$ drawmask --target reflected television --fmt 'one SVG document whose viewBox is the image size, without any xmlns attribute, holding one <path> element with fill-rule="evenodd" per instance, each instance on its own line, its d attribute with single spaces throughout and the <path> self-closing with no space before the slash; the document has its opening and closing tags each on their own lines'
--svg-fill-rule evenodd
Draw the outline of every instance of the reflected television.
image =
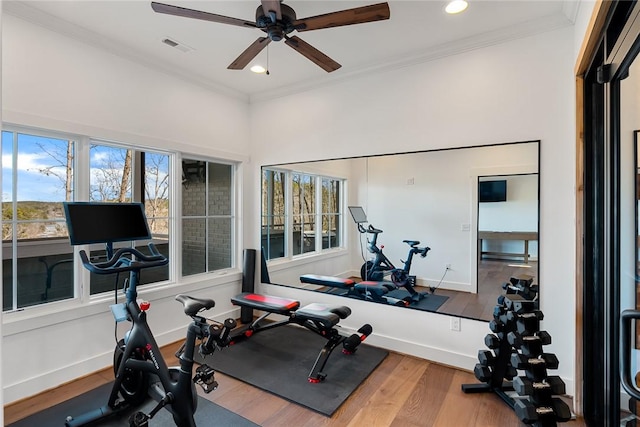
<svg viewBox="0 0 640 427">
<path fill-rule="evenodd" d="M 503 202 L 507 201 L 507 180 L 493 180 L 491 181 L 480 181 L 478 187 L 478 201 L 482 203 L 487 202 Z"/>
</svg>

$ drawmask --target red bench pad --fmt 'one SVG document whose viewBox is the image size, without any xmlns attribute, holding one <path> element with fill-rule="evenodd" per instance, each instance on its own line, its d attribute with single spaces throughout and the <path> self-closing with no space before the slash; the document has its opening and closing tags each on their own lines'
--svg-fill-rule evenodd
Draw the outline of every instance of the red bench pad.
<svg viewBox="0 0 640 427">
<path fill-rule="evenodd" d="M 273 296 L 245 292 L 231 298 L 231 302 L 235 305 L 247 307 L 263 311 L 279 314 L 288 315 L 293 311 L 297 310 L 300 305 L 299 301 L 291 299 Z"/>
<path fill-rule="evenodd" d="M 299 277 L 302 283 L 306 283 L 324 286 L 343 288 L 347 289 L 354 286 L 356 282 L 352 279 L 321 275 L 310 274 L 306 274 Z"/>
</svg>

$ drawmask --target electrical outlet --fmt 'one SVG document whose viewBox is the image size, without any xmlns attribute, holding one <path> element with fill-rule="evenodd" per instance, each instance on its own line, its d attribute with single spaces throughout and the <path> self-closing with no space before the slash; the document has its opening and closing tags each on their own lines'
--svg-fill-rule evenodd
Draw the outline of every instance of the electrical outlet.
<svg viewBox="0 0 640 427">
<path fill-rule="evenodd" d="M 457 317 L 451 317 L 450 322 L 450 329 L 453 331 L 460 331 L 461 329 L 461 318 Z"/>
</svg>

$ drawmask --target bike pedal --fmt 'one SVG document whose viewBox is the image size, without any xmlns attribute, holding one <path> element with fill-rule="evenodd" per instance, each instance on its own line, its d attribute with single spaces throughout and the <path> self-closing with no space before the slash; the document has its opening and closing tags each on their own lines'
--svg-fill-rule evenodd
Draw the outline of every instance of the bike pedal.
<svg viewBox="0 0 640 427">
<path fill-rule="evenodd" d="M 136 412 L 130 416 L 128 420 L 129 424 L 130 427 L 148 427 L 148 421 L 150 417 L 144 413 L 142 412 Z"/>
<path fill-rule="evenodd" d="M 200 385 L 205 393 L 209 393 L 214 390 L 218 387 L 218 383 L 216 382 L 214 377 L 215 371 L 214 369 L 205 364 L 199 366 L 196 370 L 193 380 L 196 384 Z"/>
</svg>

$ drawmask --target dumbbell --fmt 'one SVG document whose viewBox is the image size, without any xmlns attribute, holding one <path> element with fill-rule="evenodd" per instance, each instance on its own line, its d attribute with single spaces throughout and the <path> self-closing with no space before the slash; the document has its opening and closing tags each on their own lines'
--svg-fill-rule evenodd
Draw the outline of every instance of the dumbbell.
<svg viewBox="0 0 640 427">
<path fill-rule="evenodd" d="M 500 319 L 495 319 L 495 318 L 489 322 L 489 328 L 492 332 L 496 333 L 505 332 L 506 326 L 504 322 Z M 502 316 L 500 317 L 504 317 L 506 316 Z"/>
<path fill-rule="evenodd" d="M 485 337 L 484 341 L 486 346 L 491 349 L 496 349 L 500 347 L 501 343 L 501 339 L 497 336 L 493 334 L 487 334 Z"/>
<path fill-rule="evenodd" d="M 493 366 L 497 356 L 497 353 L 495 356 L 491 351 L 485 350 L 479 350 L 478 353 L 478 359 L 481 365 L 486 366 Z M 496 352 L 498 351 L 496 348 Z"/>
<path fill-rule="evenodd" d="M 549 376 L 545 379 L 543 381 L 537 382 L 532 381 L 526 377 L 519 376 L 513 379 L 513 387 L 519 396 L 536 395 L 543 394 L 547 396 L 565 394 L 566 387 L 562 379 L 558 376 Z M 538 396 L 534 396 L 535 399 Z"/>
<path fill-rule="evenodd" d="M 525 370 L 526 377 L 534 381 L 540 381 L 547 377 L 547 369 L 557 369 L 560 363 L 554 353 L 544 353 L 538 358 L 532 358 L 516 352 L 511 354 L 510 361 L 513 366 L 521 370 Z"/>
<path fill-rule="evenodd" d="M 571 420 L 571 412 L 567 404 L 558 398 L 552 398 L 548 405 L 537 407 L 532 403 L 526 399 L 515 399 L 514 409 L 516 414 L 521 421 L 526 424 L 531 424 L 539 422 L 537 425 L 549 426 L 556 425 L 555 421 L 564 422 Z"/>
<path fill-rule="evenodd" d="M 533 335 L 527 336 L 519 334 L 515 332 L 508 332 L 507 339 L 510 344 L 521 351 L 526 357 L 537 357 L 543 353 L 541 346 L 551 344 L 551 336 L 545 331 L 538 331 Z"/>
<path fill-rule="evenodd" d="M 491 369 L 487 366 L 479 363 L 475 365 L 474 370 L 474 374 L 477 379 L 481 382 L 487 383 L 491 381 L 492 373 Z"/>
<path fill-rule="evenodd" d="M 536 302 L 527 299 L 520 295 L 507 295 L 505 298 L 505 304 L 508 310 L 512 311 L 519 314 L 532 311 L 536 309 Z"/>
<path fill-rule="evenodd" d="M 507 320 L 511 322 L 515 322 L 517 332 L 522 335 L 531 335 L 539 330 L 540 322 L 544 317 L 542 311 L 538 310 L 533 310 L 533 311 L 520 314 L 511 311 L 507 313 Z"/>
<path fill-rule="evenodd" d="M 499 319 L 499 318 L 507 313 L 506 306 L 500 305 L 496 305 L 493 310 L 493 318 L 495 319 Z"/>
</svg>

